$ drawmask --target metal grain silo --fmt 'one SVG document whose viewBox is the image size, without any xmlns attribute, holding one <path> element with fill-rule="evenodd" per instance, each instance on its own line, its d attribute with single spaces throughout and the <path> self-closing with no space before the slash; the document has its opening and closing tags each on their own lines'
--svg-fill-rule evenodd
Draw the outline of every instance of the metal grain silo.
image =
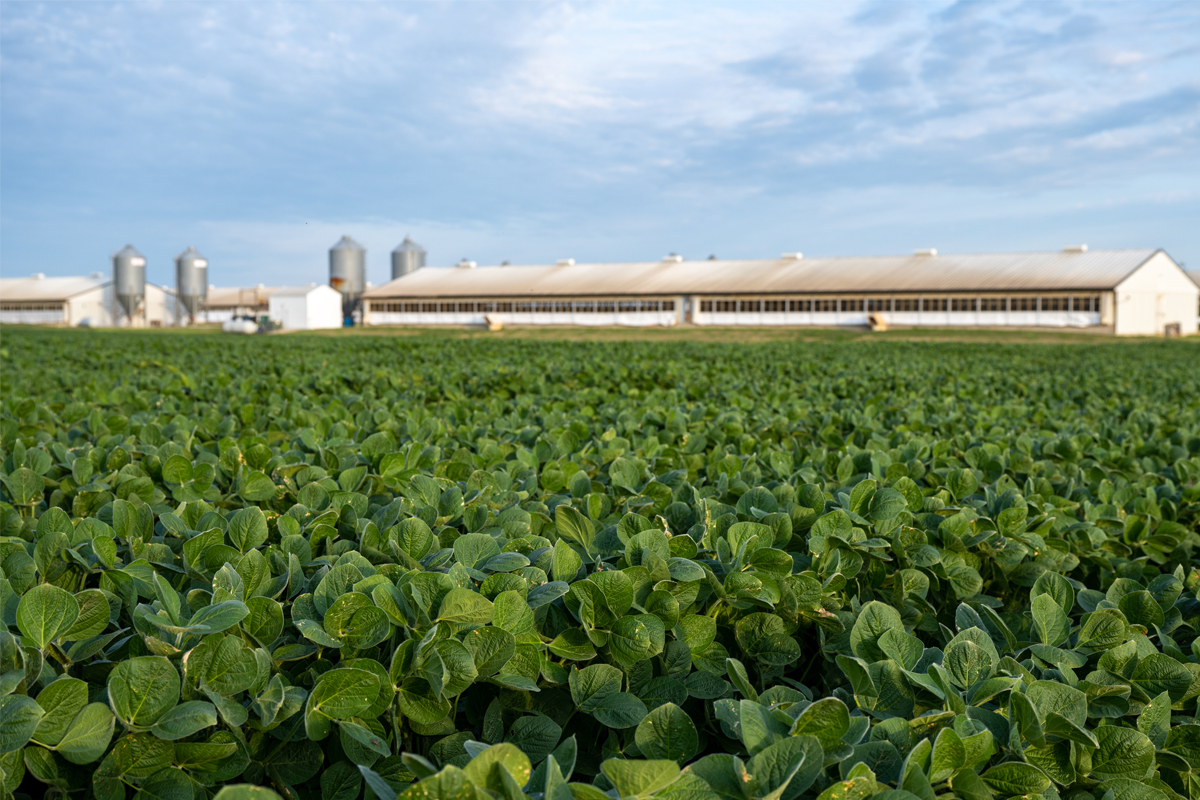
<svg viewBox="0 0 1200 800">
<path fill-rule="evenodd" d="M 406 236 L 403 242 L 392 251 L 391 256 L 392 279 L 395 279 L 424 267 L 426 262 L 426 250 Z"/>
<path fill-rule="evenodd" d="M 190 246 L 175 259 L 177 300 L 192 320 L 203 307 L 207 293 L 207 260 L 198 252 L 194 246 Z"/>
<path fill-rule="evenodd" d="M 365 248 L 348 236 L 344 237 L 330 249 L 330 286 L 343 294 L 343 315 L 350 320 L 358 309 L 365 286 Z"/>
<path fill-rule="evenodd" d="M 131 244 L 112 255 L 114 294 L 118 306 L 114 310 L 114 319 L 123 314 L 132 321 L 138 313 L 145 296 L 146 273 L 146 260 Z"/>
</svg>

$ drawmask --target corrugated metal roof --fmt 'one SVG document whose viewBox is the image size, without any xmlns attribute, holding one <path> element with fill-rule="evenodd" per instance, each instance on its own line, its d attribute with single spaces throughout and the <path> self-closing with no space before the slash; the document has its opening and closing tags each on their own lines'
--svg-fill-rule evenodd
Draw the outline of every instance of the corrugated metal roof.
<svg viewBox="0 0 1200 800">
<path fill-rule="evenodd" d="M 423 268 L 365 292 L 365 298 L 642 295 L 723 294 L 790 294 L 942 292 L 964 291 L 1074 291 L 1111 289 L 1158 251 L 1152 249 L 1022 253 L 744 260 L 719 260 L 481 267 L 475 269 Z"/>
<path fill-rule="evenodd" d="M 130 244 L 113 254 L 113 258 L 126 257 L 143 257 L 141 253 L 138 251 Z"/>
<path fill-rule="evenodd" d="M 29 277 L 25 278 L 0 278 L 0 300 L 11 302 L 46 302 L 63 301 L 90 290 L 106 285 L 109 281 L 88 277 Z"/>
<path fill-rule="evenodd" d="M 267 287 L 263 286 L 242 288 L 234 287 L 221 287 L 209 286 L 205 302 L 205 307 L 210 309 L 243 307 L 264 304 L 268 301 L 270 296 L 277 291 L 279 287 Z"/>
</svg>

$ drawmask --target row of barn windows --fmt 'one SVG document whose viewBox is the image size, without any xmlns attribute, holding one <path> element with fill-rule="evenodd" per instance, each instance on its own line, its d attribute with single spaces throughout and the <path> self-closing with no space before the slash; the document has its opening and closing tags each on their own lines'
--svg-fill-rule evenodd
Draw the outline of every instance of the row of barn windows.
<svg viewBox="0 0 1200 800">
<path fill-rule="evenodd" d="M 675 299 L 649 300 L 632 299 L 628 300 L 589 300 L 469 301 L 381 302 L 371 302 L 372 312 L 409 313 L 650 313 L 675 310 Z"/>
<path fill-rule="evenodd" d="M 898 298 L 813 298 L 767 299 L 762 298 L 701 300 L 700 312 L 733 313 L 743 312 L 758 313 L 827 313 L 850 312 L 986 312 L 1055 311 L 1098 312 L 1100 299 L 1097 295 L 1079 296 L 968 297 Z"/>
<path fill-rule="evenodd" d="M 54 311 L 61 312 L 63 309 L 63 303 L 58 302 L 54 303 L 6 303 L 0 304 L 0 312 L 18 312 L 41 311 Z"/>
</svg>

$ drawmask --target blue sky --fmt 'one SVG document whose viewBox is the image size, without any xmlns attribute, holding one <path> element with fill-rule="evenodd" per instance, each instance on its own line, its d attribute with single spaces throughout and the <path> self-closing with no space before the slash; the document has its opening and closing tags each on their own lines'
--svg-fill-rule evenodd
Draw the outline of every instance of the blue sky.
<svg viewBox="0 0 1200 800">
<path fill-rule="evenodd" d="M 1092 247 L 1163 247 L 1191 268 L 1200 268 L 1200 2 L 997 0 L 986 2 L 420 2 L 265 2 L 36 3 L 7 0 L 0 5 L 0 272 L 7 276 L 107 271 L 109 254 L 129 242 L 148 255 L 150 280 L 171 283 L 173 255 L 193 244 L 211 259 L 210 281 L 222 285 L 324 281 L 328 248 L 345 232 L 368 245 L 368 278 L 378 284 L 389 277 L 388 252 L 408 233 L 427 247 L 431 266 L 467 257 L 482 263 L 656 259 L 671 251 L 690 257 L 772 257 L 786 251 L 826 255 L 1050 249 L 1084 241 Z"/>
</svg>

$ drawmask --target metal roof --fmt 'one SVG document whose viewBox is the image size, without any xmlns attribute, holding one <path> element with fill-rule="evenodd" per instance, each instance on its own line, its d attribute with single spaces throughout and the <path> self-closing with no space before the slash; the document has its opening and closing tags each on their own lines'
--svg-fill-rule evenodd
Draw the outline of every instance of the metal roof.
<svg viewBox="0 0 1200 800">
<path fill-rule="evenodd" d="M 1156 253 L 1154 249 L 1051 252 L 904 256 L 681 261 L 480 267 L 475 269 L 429 268 L 418 270 L 365 292 L 365 298 L 549 296 L 888 293 L 1026 291 L 1100 291 L 1112 289 Z"/>
<path fill-rule="evenodd" d="M 337 290 L 325 284 L 312 284 L 305 286 L 299 286 L 281 287 L 275 290 L 272 297 L 283 297 L 306 296 L 314 292 L 325 290 L 336 292 Z"/>
<path fill-rule="evenodd" d="M 141 253 L 138 251 L 130 244 L 113 254 L 113 258 L 126 257 L 143 257 Z"/>
<path fill-rule="evenodd" d="M 344 235 L 330 250 L 350 250 L 365 251 L 365 248 L 360 244 L 347 235 Z"/>
<path fill-rule="evenodd" d="M 87 277 L 29 277 L 25 278 L 0 278 L 0 300 L 11 302 L 48 302 L 63 301 L 85 292 L 105 286 L 110 281 Z"/>
<path fill-rule="evenodd" d="M 235 287 L 221 287 L 209 286 L 204 306 L 209 309 L 244 307 L 266 303 L 270 296 L 277 291 L 279 287 L 270 287 L 262 286 L 241 288 Z"/>
<path fill-rule="evenodd" d="M 410 237 L 406 236 L 402 243 L 395 248 L 392 252 L 394 253 L 413 252 L 426 253 L 425 249 L 420 245 L 412 241 Z"/>
</svg>

